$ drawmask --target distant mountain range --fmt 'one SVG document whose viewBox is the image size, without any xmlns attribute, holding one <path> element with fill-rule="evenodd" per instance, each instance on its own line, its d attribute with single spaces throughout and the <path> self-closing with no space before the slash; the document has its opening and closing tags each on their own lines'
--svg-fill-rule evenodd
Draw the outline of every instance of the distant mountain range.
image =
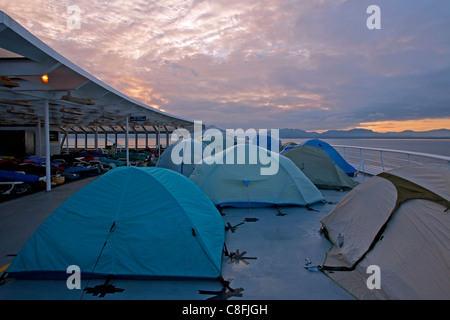
<svg viewBox="0 0 450 320">
<path fill-rule="evenodd" d="M 339 130 L 330 130 L 322 133 L 314 132 L 308 132 L 301 129 L 294 129 L 284 128 L 279 130 L 279 135 L 280 139 L 297 138 L 317 138 L 340 139 L 345 138 L 374 139 L 446 139 L 450 139 L 450 129 L 442 129 L 426 131 L 416 131 L 408 130 L 400 132 L 391 132 L 383 133 L 375 132 L 371 130 L 363 129 Z M 225 130 L 213 125 L 207 125 L 205 129 L 217 129 L 225 133 Z"/>
<path fill-rule="evenodd" d="M 352 138 L 369 139 L 373 138 L 386 139 L 390 138 L 395 139 L 446 139 L 450 139 L 450 130 L 446 129 L 433 130 L 420 132 L 409 130 L 398 132 L 391 132 L 383 133 L 375 132 L 371 130 L 363 129 L 339 130 L 331 130 L 321 133 L 313 132 L 309 132 L 299 129 L 291 129 L 285 128 L 279 130 L 279 135 L 281 139 L 292 138 L 326 138 L 330 139 L 337 138 Z"/>
</svg>

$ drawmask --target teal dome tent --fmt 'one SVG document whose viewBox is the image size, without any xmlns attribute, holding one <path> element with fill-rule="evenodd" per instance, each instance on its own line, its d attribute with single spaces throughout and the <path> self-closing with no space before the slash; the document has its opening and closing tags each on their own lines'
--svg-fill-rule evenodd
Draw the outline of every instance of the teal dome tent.
<svg viewBox="0 0 450 320">
<path fill-rule="evenodd" d="M 190 177 L 213 202 L 217 206 L 248 207 L 246 206 L 259 207 L 290 205 L 305 206 L 324 201 L 323 195 L 317 188 L 290 159 L 252 144 L 238 144 L 215 155 L 215 159 L 220 161 L 213 162 L 213 158 L 208 158 L 196 166 Z M 261 170 L 270 166 L 276 168 L 272 174 L 263 175 Z M 264 153 L 271 160 L 271 164 L 264 164 L 260 157 L 255 157 Z M 237 158 L 238 154 L 245 155 L 246 163 L 239 163 Z M 250 162 L 251 155 L 255 155 L 254 163 Z"/>
<path fill-rule="evenodd" d="M 9 277 L 43 278 L 48 279 L 67 277 L 66 271 L 68 266 L 75 265 L 79 266 L 84 276 L 101 278 L 109 275 L 122 278 L 217 278 L 221 273 L 222 252 L 225 239 L 224 222 L 220 214 L 212 203 L 194 183 L 182 175 L 166 169 L 154 168 L 121 167 L 111 170 L 73 195 L 50 215 L 27 242 L 8 268 Z"/>
</svg>

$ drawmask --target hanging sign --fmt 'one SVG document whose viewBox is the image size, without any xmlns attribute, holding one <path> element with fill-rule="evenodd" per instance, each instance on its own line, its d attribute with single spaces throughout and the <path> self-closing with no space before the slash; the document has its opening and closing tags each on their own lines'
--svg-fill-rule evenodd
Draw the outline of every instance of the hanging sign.
<svg viewBox="0 0 450 320">
<path fill-rule="evenodd" d="M 146 120 L 146 116 L 130 116 L 130 121 L 133 122 L 145 122 Z"/>
</svg>

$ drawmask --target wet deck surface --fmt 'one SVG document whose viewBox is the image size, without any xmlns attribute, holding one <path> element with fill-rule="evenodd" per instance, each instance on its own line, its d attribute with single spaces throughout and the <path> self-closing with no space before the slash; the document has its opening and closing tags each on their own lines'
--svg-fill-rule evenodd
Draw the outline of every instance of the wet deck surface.
<svg viewBox="0 0 450 320">
<path fill-rule="evenodd" d="M 230 287 L 234 289 L 242 288 L 242 297 L 231 296 L 230 300 L 284 300 L 325 299 L 329 300 L 354 299 L 351 295 L 324 274 L 320 272 L 312 272 L 304 269 L 305 259 L 309 259 L 314 264 L 321 264 L 332 245 L 319 233 L 321 218 L 328 214 L 349 191 L 321 190 L 328 202 L 313 205 L 314 212 L 302 207 L 258 208 L 222 208 L 224 225 L 238 226 L 226 232 L 226 246 L 229 253 L 246 252 L 242 257 L 245 261 L 224 255 L 222 274 L 224 279 L 232 279 Z M 106 295 L 102 298 L 86 293 L 82 289 L 102 284 L 106 280 L 92 279 L 81 279 L 81 290 L 68 290 L 65 280 L 29 280 L 7 279 L 4 285 L 0 286 L 0 300 L 15 299 L 126 299 L 203 300 L 216 297 L 214 294 L 199 294 L 199 290 L 218 291 L 222 290 L 222 285 L 215 280 L 125 280 L 113 279 L 108 283 L 124 291 Z M 42 222 L 64 201 L 83 186 L 97 178 L 94 177 L 55 188 L 52 192 L 41 192 L 6 202 L 0 204 L 0 267 L 7 265 L 14 258 L 11 254 L 17 254 L 28 239 Z"/>
</svg>

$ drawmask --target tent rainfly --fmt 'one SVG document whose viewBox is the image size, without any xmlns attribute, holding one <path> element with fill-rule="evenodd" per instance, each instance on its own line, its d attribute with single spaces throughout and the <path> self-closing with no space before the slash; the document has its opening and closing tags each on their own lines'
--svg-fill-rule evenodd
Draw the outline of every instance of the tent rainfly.
<svg viewBox="0 0 450 320">
<path fill-rule="evenodd" d="M 212 203 L 194 183 L 182 175 L 163 168 L 137 167 L 119 167 L 108 172 L 73 195 L 65 202 L 41 225 L 24 246 L 7 270 L 9 277 L 42 278 L 67 278 L 66 269 L 71 265 L 77 265 L 86 278 L 99 278 L 111 275 L 118 278 L 203 278 L 207 279 L 220 277 L 225 234 L 224 222 L 220 214 Z"/>
<path fill-rule="evenodd" d="M 312 146 L 320 149 L 326 152 L 337 166 L 349 176 L 354 176 L 357 170 L 345 160 L 336 149 L 324 141 L 317 139 L 312 139 L 303 142 L 297 146 Z M 295 147 L 295 145 L 287 145 L 283 150 L 283 152 L 287 152 L 290 149 Z"/>
<path fill-rule="evenodd" d="M 354 189 L 340 202 L 332 212 L 321 220 L 323 232 L 333 244 L 325 259 L 322 267 L 326 274 L 359 299 L 450 299 L 450 216 L 449 212 L 450 202 L 450 165 L 438 166 L 423 166 L 398 168 L 371 178 Z M 376 285 L 375 279 L 370 279 L 368 272 L 370 266 L 378 267 L 379 277 L 378 288 L 372 287 Z M 370 286 L 366 284 L 369 280 L 373 280 Z"/>
<path fill-rule="evenodd" d="M 321 149 L 313 146 L 303 145 L 297 145 L 296 147 L 290 148 L 283 153 L 284 156 L 292 160 L 302 171 L 318 188 L 327 189 L 352 189 L 358 185 L 358 183 L 343 172 L 340 167 L 336 165 L 328 154 Z"/>
<path fill-rule="evenodd" d="M 314 185 L 294 164 L 290 159 L 252 144 L 238 144 L 215 155 L 216 161 L 212 157 L 204 159 L 202 163 L 197 165 L 190 177 L 217 206 L 232 206 L 236 207 L 284 205 L 293 205 L 306 206 L 317 202 L 324 201 L 323 195 Z M 250 154 L 259 154 L 264 152 L 276 163 L 278 169 L 274 175 L 261 175 L 261 168 L 265 167 L 258 157 L 254 164 L 250 162 Z M 238 156 L 243 154 L 247 160 L 243 163 L 238 163 Z M 217 158 L 221 159 L 217 164 Z"/>
</svg>

